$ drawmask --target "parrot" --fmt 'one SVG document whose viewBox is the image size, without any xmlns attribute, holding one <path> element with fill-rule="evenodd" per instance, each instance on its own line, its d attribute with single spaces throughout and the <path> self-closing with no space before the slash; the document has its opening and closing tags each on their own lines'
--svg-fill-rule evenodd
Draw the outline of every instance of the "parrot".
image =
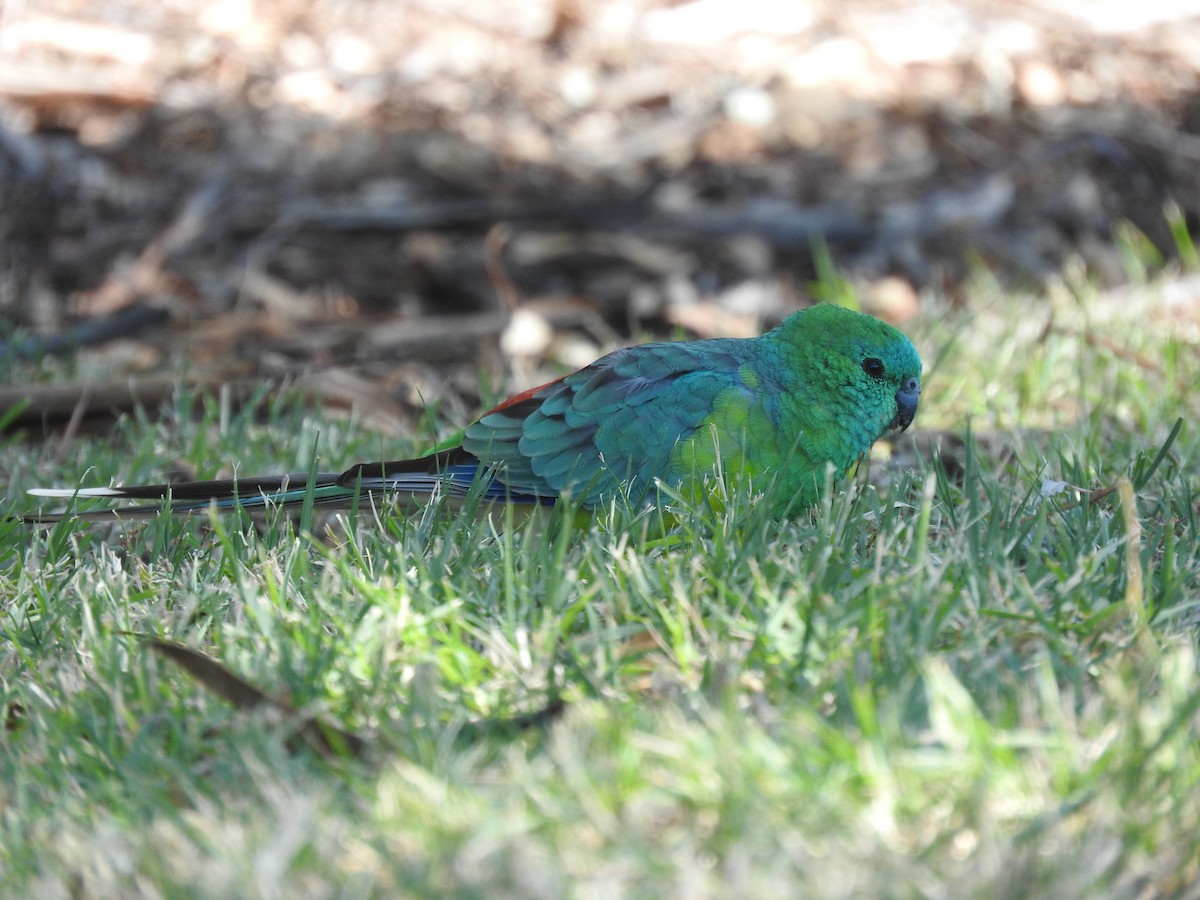
<svg viewBox="0 0 1200 900">
<path fill-rule="evenodd" d="M 866 314 L 826 302 L 795 312 L 761 336 L 648 343 L 615 350 L 574 373 L 509 397 L 454 435 L 414 458 L 356 464 L 341 472 L 311 472 L 222 480 L 105 487 L 29 490 L 36 497 L 143 501 L 141 505 L 27 516 L 27 522 L 50 523 L 71 515 L 89 519 L 154 516 L 165 509 L 171 513 L 303 505 L 352 507 L 358 498 L 409 495 L 413 498 L 480 496 L 484 501 L 551 506 L 566 497 L 588 511 L 616 501 L 646 508 L 670 494 L 696 498 L 711 490 L 713 473 L 773 483 L 771 514 L 783 517 L 797 514 L 817 502 L 831 470 L 835 480 L 846 477 L 879 438 L 910 426 L 918 410 L 923 365 L 913 344 L 897 328 Z"/>
</svg>

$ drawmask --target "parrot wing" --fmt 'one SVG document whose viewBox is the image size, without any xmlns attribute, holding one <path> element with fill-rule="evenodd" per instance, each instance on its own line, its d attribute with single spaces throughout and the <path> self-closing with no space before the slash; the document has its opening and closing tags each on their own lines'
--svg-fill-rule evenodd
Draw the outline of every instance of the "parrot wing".
<svg viewBox="0 0 1200 900">
<path fill-rule="evenodd" d="M 683 474 L 671 470 L 672 452 L 678 442 L 706 424 L 722 392 L 745 390 L 737 374 L 745 360 L 740 341 L 712 340 L 677 344 L 650 344 L 617 351 L 565 378 L 517 396 L 488 412 L 465 430 L 461 449 L 494 470 L 496 480 L 517 492 L 542 497 L 570 493 L 586 507 L 616 495 L 622 485 L 628 486 L 630 501 L 639 502 L 654 486 L 654 479 L 678 480 Z"/>
</svg>

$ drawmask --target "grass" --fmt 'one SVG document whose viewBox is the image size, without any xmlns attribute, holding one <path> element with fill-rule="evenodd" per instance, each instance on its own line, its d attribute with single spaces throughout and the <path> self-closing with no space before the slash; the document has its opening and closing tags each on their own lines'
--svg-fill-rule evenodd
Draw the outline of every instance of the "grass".
<svg viewBox="0 0 1200 900">
<path fill-rule="evenodd" d="M 123 532 L 68 523 L 43 531 L 0 523 L 0 701 L 9 721 L 0 755 L 0 874 L 7 896 L 374 896 L 1117 897 L 1196 896 L 1200 889 L 1200 682 L 1197 669 L 1200 364 L 1196 318 L 1170 313 L 1151 283 L 1113 302 L 1076 286 L 1045 299 L 990 297 L 985 285 L 969 314 L 934 315 L 910 328 L 928 365 L 920 429 L 945 435 L 940 450 L 902 445 L 807 516 L 786 524 L 765 519 L 753 499 L 736 494 L 722 511 L 682 508 L 673 522 L 612 510 L 581 526 L 553 516 L 519 525 L 435 509 L 373 523 L 370 511 L 314 535 L 278 520 L 259 527 L 238 518 L 151 521 Z M 9 514 L 32 509 L 22 492 L 31 485 L 155 481 L 179 461 L 198 477 L 309 468 L 314 445 L 325 469 L 379 454 L 379 439 L 342 422 L 319 420 L 286 398 L 243 411 L 183 396 L 159 418 L 130 417 L 109 434 L 63 445 L 11 437 L 0 448 Z M 291 706 L 236 710 L 136 637 L 149 634 L 202 651 Z M 289 740 L 311 715 L 368 739 L 365 758 L 325 754 Z M 566 710 L 543 728 L 513 724 L 561 695 Z"/>
</svg>

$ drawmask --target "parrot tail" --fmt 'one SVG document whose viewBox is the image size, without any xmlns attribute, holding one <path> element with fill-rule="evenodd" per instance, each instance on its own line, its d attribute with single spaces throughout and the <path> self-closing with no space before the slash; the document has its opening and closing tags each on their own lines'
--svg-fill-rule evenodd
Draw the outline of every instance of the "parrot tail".
<svg viewBox="0 0 1200 900">
<path fill-rule="evenodd" d="M 185 515 L 214 508 L 220 511 L 239 509 L 254 510 L 301 507 L 311 498 L 312 505 L 324 508 L 349 508 L 358 503 L 394 498 L 415 500 L 440 495 L 463 499 L 476 490 L 481 501 L 550 504 L 556 499 L 512 490 L 481 467 L 477 459 L 458 448 L 415 459 L 359 464 L 341 472 L 296 473 L 235 479 L 92 488 L 38 488 L 27 491 L 31 496 L 70 500 L 89 499 L 154 501 L 131 506 L 34 514 L 20 517 L 25 524 L 51 524 L 67 519 L 95 521 L 149 518 L 164 512 Z"/>
<path fill-rule="evenodd" d="M 21 518 L 27 524 L 52 524 L 68 518 L 94 521 L 148 518 L 165 512 L 184 515 L 214 507 L 219 510 L 245 509 L 249 510 L 302 505 L 309 492 L 309 473 L 293 473 L 281 475 L 236 479 L 95 488 L 38 488 L 27 491 L 32 496 L 70 500 L 99 499 L 156 501 L 131 506 L 32 514 Z M 352 498 L 354 490 L 347 491 L 338 481 L 341 473 L 315 473 L 312 477 L 313 504 L 334 505 Z"/>
</svg>

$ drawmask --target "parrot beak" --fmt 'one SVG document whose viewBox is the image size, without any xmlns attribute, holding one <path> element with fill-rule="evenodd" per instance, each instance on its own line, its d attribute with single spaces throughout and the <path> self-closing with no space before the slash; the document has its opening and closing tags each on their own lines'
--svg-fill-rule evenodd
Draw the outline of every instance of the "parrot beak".
<svg viewBox="0 0 1200 900">
<path fill-rule="evenodd" d="M 921 389 L 919 381 L 915 378 L 910 378 L 896 395 L 896 415 L 889 424 L 889 430 L 893 429 L 906 430 L 914 419 L 918 409 Z"/>
</svg>

